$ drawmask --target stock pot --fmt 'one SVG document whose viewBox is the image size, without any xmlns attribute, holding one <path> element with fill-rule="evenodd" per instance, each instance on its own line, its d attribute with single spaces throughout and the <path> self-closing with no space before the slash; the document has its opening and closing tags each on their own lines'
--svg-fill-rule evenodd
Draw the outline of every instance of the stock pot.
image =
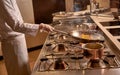
<svg viewBox="0 0 120 75">
<path fill-rule="evenodd" d="M 87 43 L 83 45 L 83 49 L 89 52 L 91 55 L 90 59 L 101 59 L 103 55 L 104 45 L 101 43 Z"/>
</svg>

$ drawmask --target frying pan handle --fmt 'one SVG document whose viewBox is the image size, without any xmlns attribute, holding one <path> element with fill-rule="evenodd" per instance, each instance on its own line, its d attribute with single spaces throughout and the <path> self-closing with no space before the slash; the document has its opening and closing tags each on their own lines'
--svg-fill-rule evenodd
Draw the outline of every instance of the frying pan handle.
<svg viewBox="0 0 120 75">
<path fill-rule="evenodd" d="M 70 34 L 66 32 L 61 30 L 54 29 L 54 31 L 60 33 L 69 35 Z"/>
</svg>

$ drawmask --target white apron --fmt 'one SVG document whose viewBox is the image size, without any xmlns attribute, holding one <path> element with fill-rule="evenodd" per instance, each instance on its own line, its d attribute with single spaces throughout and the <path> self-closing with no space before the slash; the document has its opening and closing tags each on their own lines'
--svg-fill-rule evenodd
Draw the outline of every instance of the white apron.
<svg viewBox="0 0 120 75">
<path fill-rule="evenodd" d="M 15 36 L 17 37 L 10 38 L 7 40 L 3 40 L 2 43 L 2 49 L 5 60 L 6 67 L 8 72 L 8 75 L 30 75 L 30 69 L 28 61 L 28 55 L 27 51 L 26 42 L 24 34 L 20 34 L 20 35 Z"/>
</svg>

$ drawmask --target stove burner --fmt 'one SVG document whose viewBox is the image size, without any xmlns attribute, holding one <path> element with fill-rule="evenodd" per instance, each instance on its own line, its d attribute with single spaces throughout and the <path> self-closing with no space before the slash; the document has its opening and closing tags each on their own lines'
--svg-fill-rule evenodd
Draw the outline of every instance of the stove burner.
<svg viewBox="0 0 120 75">
<path fill-rule="evenodd" d="M 100 62 L 100 60 L 98 60 L 94 59 L 96 60 L 92 59 L 88 62 L 88 66 L 92 68 L 97 68 L 101 67 Z"/>
<path fill-rule="evenodd" d="M 65 65 L 69 65 L 67 63 L 60 58 L 58 58 L 55 62 L 54 69 L 58 70 L 61 69 L 65 69 Z"/>
<path fill-rule="evenodd" d="M 47 61 L 49 59 L 47 58 L 41 58 L 40 61 Z"/>
<path fill-rule="evenodd" d="M 65 47 L 64 44 L 58 44 L 58 51 L 65 51 Z"/>
</svg>

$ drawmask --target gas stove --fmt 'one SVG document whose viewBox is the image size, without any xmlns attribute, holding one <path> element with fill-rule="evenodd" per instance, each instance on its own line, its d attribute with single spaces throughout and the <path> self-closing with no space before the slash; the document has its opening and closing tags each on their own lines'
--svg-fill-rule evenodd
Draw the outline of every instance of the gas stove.
<svg viewBox="0 0 120 75">
<path fill-rule="evenodd" d="M 93 69 L 97 69 L 114 68 L 119 68 L 120 66 L 119 60 L 118 60 L 116 56 L 112 51 L 106 44 L 105 42 L 102 43 L 104 46 L 105 47 L 103 51 L 102 57 L 99 59 L 91 59 L 91 55 L 92 56 L 89 52 L 85 51 L 82 47 L 82 45 L 86 43 L 83 43 L 79 40 L 71 37 L 68 37 L 67 35 L 55 33 L 51 33 L 50 35 L 49 33 L 48 40 L 45 44 L 43 49 L 45 50 L 44 54 L 42 56 L 39 61 L 39 65 L 38 66 L 37 71 L 41 72 L 52 71 L 65 71 L 70 70 L 68 71 L 76 70 L 80 70 Z"/>
</svg>

